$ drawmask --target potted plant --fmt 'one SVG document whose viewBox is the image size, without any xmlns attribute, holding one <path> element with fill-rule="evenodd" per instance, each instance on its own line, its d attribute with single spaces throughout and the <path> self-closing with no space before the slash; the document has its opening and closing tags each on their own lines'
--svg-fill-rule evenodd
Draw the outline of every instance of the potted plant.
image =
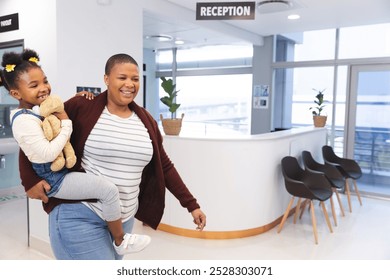
<svg viewBox="0 0 390 280">
<path fill-rule="evenodd" d="M 161 85 L 164 90 L 167 94 L 167 95 L 160 98 L 160 101 L 169 108 L 169 112 L 171 112 L 171 118 L 163 118 L 162 114 L 160 114 L 160 117 L 165 135 L 179 135 L 180 131 L 181 131 L 182 121 L 184 114 L 181 115 L 181 118 L 174 118 L 175 113 L 180 106 L 181 105 L 176 103 L 176 97 L 178 92 L 176 89 L 176 85 L 174 84 L 172 79 L 167 79 L 164 77 L 160 77 Z"/>
<path fill-rule="evenodd" d="M 314 107 L 310 107 L 309 110 L 313 110 L 312 111 L 314 126 L 317 127 L 324 127 L 326 123 L 327 117 L 328 116 L 321 115 L 322 111 L 325 106 L 324 102 L 324 93 L 325 89 L 321 90 L 313 89 L 318 94 L 316 94 L 314 102 L 317 105 Z"/>
</svg>

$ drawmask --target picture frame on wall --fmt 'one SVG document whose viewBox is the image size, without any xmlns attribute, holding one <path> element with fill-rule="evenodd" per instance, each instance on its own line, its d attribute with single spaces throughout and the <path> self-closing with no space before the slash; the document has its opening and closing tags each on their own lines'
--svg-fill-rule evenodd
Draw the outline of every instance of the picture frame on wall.
<svg viewBox="0 0 390 280">
<path fill-rule="evenodd" d="M 81 86 L 77 86 L 76 88 L 76 92 L 87 91 L 93 93 L 95 97 L 101 93 L 101 88 L 99 87 L 93 87 Z"/>
</svg>

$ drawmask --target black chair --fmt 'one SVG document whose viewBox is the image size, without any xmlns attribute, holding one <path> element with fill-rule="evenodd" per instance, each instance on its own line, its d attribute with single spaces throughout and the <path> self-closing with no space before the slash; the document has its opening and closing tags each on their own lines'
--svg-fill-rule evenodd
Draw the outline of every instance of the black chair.
<svg viewBox="0 0 390 280">
<path fill-rule="evenodd" d="M 333 232 L 332 228 L 324 202 L 329 199 L 333 194 L 330 182 L 328 180 L 323 173 L 314 173 L 302 168 L 295 157 L 287 156 L 281 160 L 281 165 L 286 189 L 292 196 L 278 229 L 278 234 L 282 229 L 284 224 L 289 214 L 294 201 L 295 197 L 299 198 L 295 211 L 295 215 L 298 213 L 300 206 L 300 202 L 302 198 L 310 201 L 311 218 L 315 242 L 318 245 L 318 237 L 316 221 L 313 200 L 319 200 L 330 232 Z"/>
<path fill-rule="evenodd" d="M 323 158 L 325 162 L 334 166 L 338 169 L 345 179 L 345 190 L 347 194 L 349 209 L 351 213 L 352 211 L 351 198 L 349 185 L 347 180 L 350 179 L 353 181 L 355 191 L 359 201 L 360 205 L 362 205 L 362 202 L 359 191 L 357 187 L 356 180 L 362 176 L 362 171 L 360 167 L 356 161 L 352 159 L 344 158 L 337 156 L 334 151 L 332 147 L 325 145 L 322 149 Z"/>
<path fill-rule="evenodd" d="M 323 172 L 331 184 L 333 192 L 335 193 L 337 198 L 342 216 L 345 216 L 344 210 L 338 190 L 343 190 L 345 185 L 345 180 L 344 176 L 340 173 L 336 167 L 325 162 L 324 164 L 317 162 L 309 151 L 302 151 L 302 160 L 306 169 L 313 172 Z M 332 213 L 335 213 L 334 209 L 334 205 L 332 197 L 330 199 L 332 209 Z M 335 215 L 333 216 L 336 227 L 337 225 L 337 220 Z"/>
</svg>

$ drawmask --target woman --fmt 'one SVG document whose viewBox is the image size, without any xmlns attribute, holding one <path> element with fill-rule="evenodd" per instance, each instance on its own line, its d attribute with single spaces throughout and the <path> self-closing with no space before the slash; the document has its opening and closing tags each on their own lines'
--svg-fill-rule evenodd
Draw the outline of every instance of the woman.
<svg viewBox="0 0 390 280">
<path fill-rule="evenodd" d="M 73 123 L 73 130 L 71 141 L 78 159 L 73 171 L 83 171 L 103 176 L 114 182 L 119 187 L 122 210 L 122 219 L 125 232 L 131 232 L 135 217 L 156 230 L 163 216 L 166 187 L 192 215 L 198 229 L 202 231 L 206 223 L 206 218 L 199 205 L 185 185 L 163 148 L 161 135 L 156 122 L 148 112 L 134 102 L 140 86 L 140 80 L 138 64 L 131 56 L 124 54 L 117 54 L 108 59 L 105 69 L 104 80 L 107 86 L 107 90 L 91 100 L 78 96 L 65 102 L 65 109 Z M 90 202 L 68 201 L 52 198 L 48 199 L 45 192 L 50 190 L 50 186 L 36 175 L 24 154 L 20 153 L 20 170 L 22 182 L 30 198 L 41 199 L 44 203 L 43 207 L 49 215 L 49 230 L 52 249 L 57 259 L 122 259 L 115 251 L 105 222 L 101 217 L 99 202 Z M 150 162 L 145 153 L 148 147 L 152 147 L 152 152 Z"/>
</svg>

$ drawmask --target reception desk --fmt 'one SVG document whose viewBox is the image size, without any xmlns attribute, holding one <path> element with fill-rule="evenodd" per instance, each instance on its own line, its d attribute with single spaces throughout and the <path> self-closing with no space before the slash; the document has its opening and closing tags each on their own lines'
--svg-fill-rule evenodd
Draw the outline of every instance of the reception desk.
<svg viewBox="0 0 390 280">
<path fill-rule="evenodd" d="M 190 237 L 213 239 L 224 239 L 245 237 L 263 233 L 278 225 L 289 201 L 290 197 L 285 188 L 281 171 L 280 160 L 287 155 L 299 157 L 303 150 L 309 150 L 318 161 L 322 161 L 321 147 L 326 144 L 327 136 L 327 129 L 321 128 L 307 127 L 249 136 L 218 137 L 164 136 L 164 147 L 189 189 L 197 199 L 207 217 L 207 225 L 203 232 L 196 231 L 190 215 L 168 191 L 166 198 L 166 209 L 159 229 L 167 232 Z"/>
</svg>

